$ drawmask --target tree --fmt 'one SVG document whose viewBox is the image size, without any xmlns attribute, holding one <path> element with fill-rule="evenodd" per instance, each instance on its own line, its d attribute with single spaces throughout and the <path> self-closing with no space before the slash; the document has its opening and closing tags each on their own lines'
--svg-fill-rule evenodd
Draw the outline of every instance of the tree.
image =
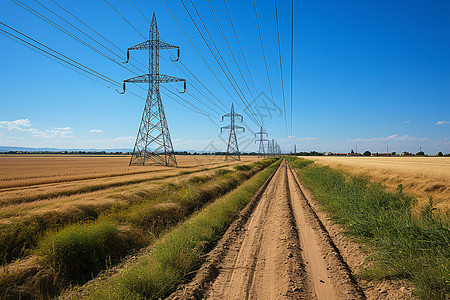
<svg viewBox="0 0 450 300">
<path fill-rule="evenodd" d="M 394 156 L 396 155 L 396 152 L 392 152 L 391 155 Z"/>
<path fill-rule="evenodd" d="M 420 151 L 415 154 L 418 156 L 423 156 L 426 154 L 422 151 Z"/>
<path fill-rule="evenodd" d="M 365 156 L 371 156 L 371 152 L 370 151 L 366 151 L 362 154 Z"/>
<path fill-rule="evenodd" d="M 441 157 L 443 156 L 443 153 L 442 152 L 438 152 L 438 154 L 437 155 Z"/>
</svg>

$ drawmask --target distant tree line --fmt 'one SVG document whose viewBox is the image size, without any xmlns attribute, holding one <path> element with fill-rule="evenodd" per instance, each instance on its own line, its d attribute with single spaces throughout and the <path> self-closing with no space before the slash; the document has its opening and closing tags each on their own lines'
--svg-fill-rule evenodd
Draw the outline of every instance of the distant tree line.
<svg viewBox="0 0 450 300">
<path fill-rule="evenodd" d="M 301 152 L 295 153 L 292 155 L 301 156 L 322 156 L 325 154 L 323 153 L 322 153 L 314 151 L 309 151 L 311 152 Z"/>
<path fill-rule="evenodd" d="M 59 154 L 78 155 L 129 155 L 132 153 L 130 152 L 119 152 L 99 151 L 9 151 L 5 152 L 0 152 L 0 154 Z"/>
<path fill-rule="evenodd" d="M 0 154 L 52 154 L 83 155 L 131 155 L 133 152 L 123 152 L 117 151 L 119 152 L 99 151 L 8 151 L 6 152 L 0 152 Z M 177 155 L 226 155 L 226 152 L 197 152 L 179 151 L 175 151 L 174 154 Z M 240 155 L 258 155 L 258 153 L 254 152 L 244 152 Z"/>
<path fill-rule="evenodd" d="M 122 152 L 118 151 L 114 152 L 104 151 L 8 151 L 6 152 L 0 152 L 0 154 L 42 154 L 53 155 L 57 154 L 78 155 L 131 155 L 133 152 Z M 178 151 L 174 151 L 175 155 L 213 155 L 222 156 L 226 155 L 226 152 L 200 152 Z M 326 154 L 315 151 L 311 151 L 309 152 L 302 152 L 292 153 L 292 155 L 301 156 L 322 156 Z M 400 156 L 430 156 L 421 151 L 420 151 L 415 154 L 404 151 Z M 366 156 L 377 156 L 379 153 L 373 153 L 369 151 L 366 151 L 361 155 Z M 438 152 L 436 156 L 443 157 L 449 157 L 450 153 L 445 154 L 442 152 Z M 258 155 L 258 152 L 244 152 L 240 155 Z M 393 156 L 400 155 L 394 152 L 388 154 Z M 352 155 L 355 152 L 352 150 Z"/>
</svg>

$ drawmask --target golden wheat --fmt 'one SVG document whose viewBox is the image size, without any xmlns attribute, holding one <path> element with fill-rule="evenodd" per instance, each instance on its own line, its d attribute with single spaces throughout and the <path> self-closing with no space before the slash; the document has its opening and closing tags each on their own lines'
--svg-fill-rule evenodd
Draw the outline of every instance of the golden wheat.
<svg viewBox="0 0 450 300">
<path fill-rule="evenodd" d="M 100 157 L 80 156 L 36 156 L 32 155 L 16 156 L 0 155 L 0 189 L 16 187 L 24 187 L 32 185 L 55 183 L 70 181 L 94 179 L 99 178 L 117 177 L 125 175 L 144 173 L 173 169 L 175 168 L 160 166 L 128 166 L 129 156 L 104 156 Z M 224 164 L 224 156 L 190 155 L 188 156 L 177 156 L 177 161 L 180 168 L 196 168 L 209 166 L 217 164 Z M 241 161 L 245 163 L 255 161 L 258 157 L 250 156 L 244 156 Z M 230 162 L 230 164 L 234 164 L 238 162 Z"/>
<path fill-rule="evenodd" d="M 181 168 L 162 167 L 158 166 L 134 167 L 127 167 L 128 157 L 32 157 L 26 156 L 24 157 L 0 157 L 0 162 L 8 162 L 0 165 L 1 173 L 5 183 L 9 179 L 3 171 L 14 170 L 12 178 L 22 178 L 21 184 L 29 183 L 29 186 L 21 186 L 0 188 L 0 224 L 7 224 L 13 219 L 50 214 L 54 217 L 76 215 L 81 207 L 88 207 L 96 211 L 102 211 L 116 204 L 120 204 L 126 201 L 131 201 L 132 196 L 151 192 L 163 183 L 177 183 L 181 180 L 185 180 L 192 176 L 200 175 L 207 175 L 213 172 L 208 170 L 242 163 L 246 164 L 255 161 L 257 157 L 243 157 L 242 162 L 225 162 L 221 156 L 179 156 L 177 159 Z M 36 184 L 37 180 L 31 179 L 33 175 L 41 172 L 40 180 L 49 183 Z M 121 171 L 123 175 L 111 176 L 111 174 L 120 174 Z M 62 176 L 65 181 L 57 182 Z M 186 172 L 196 172 L 193 174 L 183 174 Z M 88 179 L 77 179 L 83 177 Z M 94 174 L 95 178 L 90 179 Z M 131 169 L 131 173 L 126 172 Z"/>
<path fill-rule="evenodd" d="M 428 196 L 432 196 L 437 208 L 443 211 L 449 211 L 450 207 L 450 157 L 350 157 L 318 156 L 316 157 L 304 157 L 321 164 L 341 169 L 356 175 L 367 175 L 373 180 L 381 183 L 386 186 L 389 190 L 395 190 L 399 184 L 403 185 L 405 191 L 416 196 L 418 200 L 418 209 L 428 200 Z"/>
</svg>

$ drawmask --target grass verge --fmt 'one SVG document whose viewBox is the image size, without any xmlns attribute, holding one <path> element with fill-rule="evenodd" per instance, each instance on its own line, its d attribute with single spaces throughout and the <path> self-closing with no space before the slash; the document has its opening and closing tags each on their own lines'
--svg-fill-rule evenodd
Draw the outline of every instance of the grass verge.
<svg viewBox="0 0 450 300">
<path fill-rule="evenodd" d="M 342 224 L 346 232 L 369 246 L 373 251 L 370 264 L 359 271 L 357 275 L 361 278 L 369 280 L 379 280 L 385 278 L 404 278 L 412 281 L 416 288 L 415 293 L 423 299 L 446 299 L 450 292 L 450 224 L 449 219 L 436 214 L 431 197 L 428 205 L 423 206 L 420 215 L 413 215 L 411 211 L 415 200 L 411 195 L 404 194 L 401 185 L 396 192 L 387 192 L 380 184 L 370 182 L 366 177 L 352 176 L 341 171 L 334 170 L 328 167 L 322 167 L 303 160 L 298 159 L 292 164 L 312 164 L 307 167 L 297 170 L 303 182 L 312 191 L 315 197 L 338 223 Z"/>
<path fill-rule="evenodd" d="M 122 273 L 120 277 L 112 279 L 91 292 L 89 298 L 94 299 L 156 299 L 167 296 L 175 289 L 177 285 L 188 280 L 201 265 L 203 255 L 213 247 L 223 234 L 231 223 L 254 195 L 267 178 L 272 174 L 281 161 L 278 161 L 240 186 L 239 188 L 210 204 L 157 241 L 151 253 L 146 257 L 140 260 L 133 266 Z"/>
</svg>

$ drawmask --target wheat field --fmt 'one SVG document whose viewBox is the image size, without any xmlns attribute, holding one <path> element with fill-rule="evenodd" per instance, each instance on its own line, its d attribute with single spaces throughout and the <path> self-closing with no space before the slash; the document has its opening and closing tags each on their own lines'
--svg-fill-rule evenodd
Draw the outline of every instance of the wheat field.
<svg viewBox="0 0 450 300">
<path fill-rule="evenodd" d="M 102 211 L 126 201 L 130 202 L 133 197 L 141 197 L 158 189 L 161 184 L 174 183 L 187 179 L 192 176 L 211 174 L 216 169 L 234 165 L 254 162 L 259 158 L 252 156 L 243 156 L 241 161 L 225 162 L 222 156 L 177 156 L 179 168 L 159 166 L 128 166 L 129 156 L 109 156 L 96 157 L 80 156 L 0 156 L 0 225 L 8 224 L 12 220 L 21 219 L 25 217 L 37 217 L 44 218 L 49 215 L 58 217 L 82 214 L 87 210 Z"/>
<path fill-rule="evenodd" d="M 402 184 L 405 192 L 411 193 L 417 197 L 418 201 L 417 207 L 420 208 L 424 203 L 428 201 L 428 196 L 432 196 L 437 208 L 444 212 L 448 212 L 450 208 L 450 157 L 346 157 L 324 156 L 304 157 L 304 158 L 313 160 L 317 163 L 335 168 L 338 168 L 356 175 L 367 175 L 373 180 L 381 183 L 390 190 L 396 190 L 399 184 Z"/>
</svg>

